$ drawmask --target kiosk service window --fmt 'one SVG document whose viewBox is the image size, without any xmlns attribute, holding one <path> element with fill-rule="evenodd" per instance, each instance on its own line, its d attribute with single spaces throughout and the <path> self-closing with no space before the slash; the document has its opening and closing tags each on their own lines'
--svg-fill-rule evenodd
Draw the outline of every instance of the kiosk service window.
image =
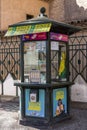
<svg viewBox="0 0 87 130">
<path fill-rule="evenodd" d="M 24 73 L 25 81 L 29 82 L 30 83 L 46 83 L 46 41 L 34 41 L 32 42 L 28 42 L 24 43 Z M 27 76 L 27 80 L 26 78 Z"/>
</svg>

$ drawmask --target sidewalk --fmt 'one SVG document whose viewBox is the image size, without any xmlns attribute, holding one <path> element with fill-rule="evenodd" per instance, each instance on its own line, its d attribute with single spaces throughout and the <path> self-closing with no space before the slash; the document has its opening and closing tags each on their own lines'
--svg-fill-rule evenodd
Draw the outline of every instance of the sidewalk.
<svg viewBox="0 0 87 130">
<path fill-rule="evenodd" d="M 5 101 L 1 102 L 0 103 L 0 130 L 41 130 L 39 129 L 27 126 L 20 125 L 19 123 L 18 112 L 19 108 L 19 104 L 18 102 Z M 76 108 L 76 106 L 72 108 L 70 112 L 71 112 L 72 118 L 69 120 L 64 121 L 55 125 L 54 126 L 49 128 L 50 129 L 43 129 L 46 130 L 87 130 L 87 109 L 85 109 L 79 108 L 81 109 Z"/>
</svg>

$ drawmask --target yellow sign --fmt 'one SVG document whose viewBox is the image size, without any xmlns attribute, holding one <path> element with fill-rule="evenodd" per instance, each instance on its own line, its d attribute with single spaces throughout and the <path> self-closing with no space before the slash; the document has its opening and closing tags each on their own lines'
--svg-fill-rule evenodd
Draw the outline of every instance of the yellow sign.
<svg viewBox="0 0 87 130">
<path fill-rule="evenodd" d="M 61 55 L 61 60 L 59 70 L 59 75 L 60 75 L 64 72 L 65 68 L 66 57 L 66 53 L 64 52 L 62 52 Z"/>
<path fill-rule="evenodd" d="M 40 102 L 29 102 L 29 105 L 28 110 L 40 111 L 41 110 L 41 106 Z"/>
<path fill-rule="evenodd" d="M 29 34 L 36 33 L 45 32 L 49 32 L 51 27 L 51 23 L 44 23 L 46 24 L 41 24 L 31 25 L 27 25 L 17 26 L 9 27 L 7 33 L 6 32 L 5 36 L 13 36 L 18 35 Z"/>
<path fill-rule="evenodd" d="M 63 99 L 64 99 L 64 91 L 57 91 L 56 94 L 56 100 Z"/>
</svg>

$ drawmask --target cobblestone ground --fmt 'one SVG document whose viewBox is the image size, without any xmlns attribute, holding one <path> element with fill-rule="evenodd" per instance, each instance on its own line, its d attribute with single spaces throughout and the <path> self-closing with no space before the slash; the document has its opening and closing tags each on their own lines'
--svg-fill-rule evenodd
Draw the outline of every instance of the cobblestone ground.
<svg viewBox="0 0 87 130">
<path fill-rule="evenodd" d="M 18 103 L 8 102 L 1 102 L 0 105 L 0 130 L 40 130 L 42 129 L 32 128 L 34 127 L 24 126 L 19 124 L 19 120 L 18 115 L 19 105 Z M 72 110 L 71 108 L 71 112 L 72 118 L 69 120 L 67 120 L 57 124 L 52 127 L 51 127 L 48 129 L 45 128 L 44 130 L 87 130 L 87 109 L 81 109 L 73 108 Z"/>
</svg>

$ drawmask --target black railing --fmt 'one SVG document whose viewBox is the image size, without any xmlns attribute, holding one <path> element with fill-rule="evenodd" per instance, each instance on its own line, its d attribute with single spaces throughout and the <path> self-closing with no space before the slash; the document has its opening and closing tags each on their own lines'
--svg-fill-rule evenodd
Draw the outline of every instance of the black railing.
<svg viewBox="0 0 87 130">
<path fill-rule="evenodd" d="M 13 76 L 14 79 L 20 79 L 20 56 L 19 58 L 20 52 L 20 38 L 18 37 L 3 37 L 1 34 L 0 39 L 0 80 L 2 83 L 2 87 L 3 85 L 3 83 L 9 73 Z M 79 34 L 78 36 L 75 35 L 70 37 L 69 42 L 69 60 L 70 76 L 70 81 L 74 81 L 78 75 L 81 75 L 86 82 L 87 82 L 87 35 L 83 35 Z"/>
<path fill-rule="evenodd" d="M 19 79 L 20 77 L 20 61 L 19 54 L 20 38 L 18 37 L 7 37 L 9 38 L 2 36 L 0 36 L 0 81 L 3 82 L 4 82 L 4 81 L 9 73 L 13 76 L 14 79 Z"/>
</svg>

